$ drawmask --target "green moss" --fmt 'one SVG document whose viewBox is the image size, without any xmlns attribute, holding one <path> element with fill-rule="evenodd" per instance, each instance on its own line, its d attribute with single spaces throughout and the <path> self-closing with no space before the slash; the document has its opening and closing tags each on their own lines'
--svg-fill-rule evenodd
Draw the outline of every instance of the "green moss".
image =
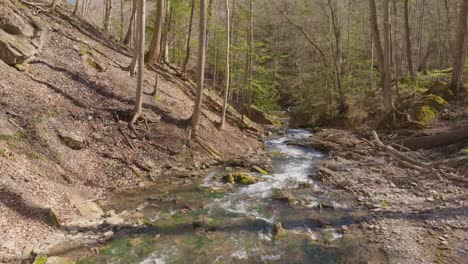
<svg viewBox="0 0 468 264">
<path fill-rule="evenodd" d="M 33 263 L 34 264 L 46 264 L 48 259 L 47 256 L 43 255 L 40 255 L 36 257 Z"/>
<path fill-rule="evenodd" d="M 449 88 L 449 84 L 445 82 L 439 81 L 441 80 L 437 80 L 433 82 L 432 82 L 429 87 L 427 93 L 439 96 L 445 99 L 449 99 L 453 97 L 454 95 L 453 91 Z"/>
<path fill-rule="evenodd" d="M 417 113 L 417 118 L 421 123 L 426 124 L 433 119 L 437 117 L 438 113 L 438 111 L 432 107 L 427 105 L 424 105 L 420 107 Z"/>
<path fill-rule="evenodd" d="M 464 148 L 466 149 L 461 150 L 462 153 L 466 155 L 468 155 L 468 148 Z"/>
<path fill-rule="evenodd" d="M 255 177 L 248 173 L 244 172 L 236 172 L 234 173 L 230 173 L 224 176 L 223 179 L 225 181 L 229 183 L 236 183 L 244 185 L 248 185 L 253 184 L 258 182 L 258 181 Z"/>
<path fill-rule="evenodd" d="M 423 100 L 423 104 L 431 107 L 437 110 L 437 111 L 441 111 L 447 104 L 447 101 L 443 98 L 437 95 L 433 94 L 429 94 L 429 95 L 424 96 Z"/>
<path fill-rule="evenodd" d="M 27 135 L 21 132 L 18 132 L 12 135 L 10 135 L 0 134 L 0 140 L 20 140 L 25 138 L 26 136 Z"/>
</svg>

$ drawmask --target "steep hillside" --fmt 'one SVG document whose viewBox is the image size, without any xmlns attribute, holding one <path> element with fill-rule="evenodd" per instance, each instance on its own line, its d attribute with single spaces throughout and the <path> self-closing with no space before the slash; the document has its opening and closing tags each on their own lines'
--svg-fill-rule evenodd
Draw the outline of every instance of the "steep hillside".
<svg viewBox="0 0 468 264">
<path fill-rule="evenodd" d="M 63 221 L 76 213 L 73 201 L 77 200 L 102 198 L 116 188 L 136 186 L 145 181 L 162 179 L 171 173 L 171 168 L 191 171 L 213 157 L 197 143 L 185 149 L 187 120 L 192 113 L 194 94 L 193 85 L 160 68 L 160 94 L 155 98 L 146 94 L 144 107 L 149 123 L 146 131 L 140 131 L 139 138 L 129 130 L 127 125 L 133 108 L 136 81 L 124 68 L 131 62 L 131 51 L 110 39 L 92 24 L 71 15 L 71 11 L 58 7 L 54 15 L 46 12 L 47 3 L 35 2 L 34 7 L 15 0 L 0 0 L 1 23 L 13 23 L 18 16 L 27 19 L 26 13 L 37 18 L 47 32 L 42 50 L 26 64 L 13 67 L 0 60 L 0 206 L 1 222 L 0 255 L 4 260 L 14 255 L 22 254 L 25 246 L 43 241 L 56 230 L 49 222 L 51 210 Z M 217 130 L 219 111 L 209 104 L 204 106 L 200 130 L 201 136 L 227 158 L 256 151 L 261 145 L 256 136 L 242 131 L 233 118 L 229 119 L 224 131 Z M 146 91 L 151 92 L 155 80 L 155 72 L 146 70 Z"/>
</svg>

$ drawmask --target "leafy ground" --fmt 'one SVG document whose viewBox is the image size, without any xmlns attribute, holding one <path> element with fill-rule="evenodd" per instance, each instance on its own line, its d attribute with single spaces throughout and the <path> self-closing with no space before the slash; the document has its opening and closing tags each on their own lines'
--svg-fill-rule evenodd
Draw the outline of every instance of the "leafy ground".
<svg viewBox="0 0 468 264">
<path fill-rule="evenodd" d="M 145 96 L 145 110 L 150 122 L 148 129 L 141 138 L 136 138 L 127 127 L 133 106 L 136 82 L 123 68 L 130 63 L 131 53 L 128 49 L 114 42 L 92 24 L 76 17 L 70 17 L 70 10 L 59 9 L 53 14 L 44 11 L 46 2 L 36 2 L 37 7 L 32 9 L 19 2 L 0 1 L 0 9 L 6 14 L 34 12 L 49 30 L 48 39 L 40 55 L 24 66 L 24 72 L 0 62 L 0 117 L 13 123 L 18 131 L 14 136 L 0 136 L 0 227 L 2 234 L 0 241 L 0 259 L 21 254 L 31 249 L 25 246 L 46 240 L 48 236 L 57 231 L 49 222 L 51 207 L 63 221 L 77 214 L 70 197 L 80 196 L 84 199 L 103 198 L 111 191 L 117 188 L 135 186 L 145 181 L 167 175 L 174 166 L 193 169 L 213 157 L 196 143 L 191 149 L 182 148 L 186 138 L 186 120 L 190 117 L 193 107 L 194 87 L 165 70 L 160 70 L 160 93 L 157 97 Z M 200 129 L 201 135 L 227 158 L 256 150 L 261 146 L 256 137 L 246 134 L 229 119 L 225 131 L 220 131 L 215 127 L 219 120 L 219 111 L 209 106 L 204 106 Z M 68 130 L 86 139 L 87 145 L 83 150 L 72 150 L 63 144 L 57 134 L 57 130 Z M 146 70 L 145 90 L 151 92 L 155 79 L 155 72 Z"/>
</svg>

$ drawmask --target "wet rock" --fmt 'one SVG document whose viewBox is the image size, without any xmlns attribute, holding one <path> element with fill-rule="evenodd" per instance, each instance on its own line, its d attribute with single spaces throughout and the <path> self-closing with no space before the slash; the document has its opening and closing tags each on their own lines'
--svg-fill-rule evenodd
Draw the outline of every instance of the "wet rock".
<svg viewBox="0 0 468 264">
<path fill-rule="evenodd" d="M 77 150 L 83 149 L 86 145 L 86 139 L 70 131 L 62 130 L 58 130 L 58 135 L 62 142 L 67 146 L 72 149 Z"/>
<path fill-rule="evenodd" d="M 281 222 L 277 222 L 273 224 L 272 233 L 275 240 L 281 239 L 285 234 L 286 233 L 283 227 L 282 226 Z"/>
<path fill-rule="evenodd" d="M 273 197 L 273 199 L 276 200 L 289 203 L 289 204 L 293 204 L 296 200 L 296 199 L 292 194 L 290 190 L 279 190 Z"/>
<path fill-rule="evenodd" d="M 341 225 L 341 230 L 343 234 L 345 234 L 349 233 L 349 227 L 345 225 L 343 225 L 342 227 Z"/>
<path fill-rule="evenodd" d="M 224 176 L 223 179 L 225 182 L 232 183 L 236 183 L 246 185 L 254 184 L 258 182 L 258 179 L 250 174 L 246 172 L 236 172 L 234 173 L 230 173 Z"/>
</svg>

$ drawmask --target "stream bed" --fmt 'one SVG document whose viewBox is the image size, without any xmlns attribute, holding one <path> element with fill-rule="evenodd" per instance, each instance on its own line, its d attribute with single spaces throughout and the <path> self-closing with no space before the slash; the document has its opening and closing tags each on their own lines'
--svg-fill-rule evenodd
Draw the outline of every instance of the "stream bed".
<svg viewBox="0 0 468 264">
<path fill-rule="evenodd" d="M 145 264 L 182 263 L 350 263 L 357 253 L 358 239 L 346 232 L 349 225 L 353 223 L 356 213 L 352 209 L 356 199 L 345 192 L 322 185 L 312 177 L 319 161 L 325 157 L 321 152 L 303 147 L 288 145 L 289 141 L 310 137 L 310 132 L 303 130 L 290 130 L 285 134 L 266 141 L 266 150 L 273 155 L 273 169 L 271 174 L 253 174 L 261 180 L 253 185 L 242 185 L 226 183 L 222 180 L 223 169 L 214 170 L 195 184 L 166 187 L 156 186 L 144 191 L 129 193 L 124 197 L 130 203 L 149 203 L 142 211 L 146 220 L 147 228 L 129 229 L 118 232 L 112 241 L 100 248 L 98 254 L 81 259 L 76 263 L 141 263 Z M 116 202 L 109 208 L 118 211 L 125 210 L 127 205 L 121 202 Z M 282 226 L 281 232 L 273 231 L 275 223 Z M 279 197 L 279 193 L 288 195 Z"/>
</svg>

